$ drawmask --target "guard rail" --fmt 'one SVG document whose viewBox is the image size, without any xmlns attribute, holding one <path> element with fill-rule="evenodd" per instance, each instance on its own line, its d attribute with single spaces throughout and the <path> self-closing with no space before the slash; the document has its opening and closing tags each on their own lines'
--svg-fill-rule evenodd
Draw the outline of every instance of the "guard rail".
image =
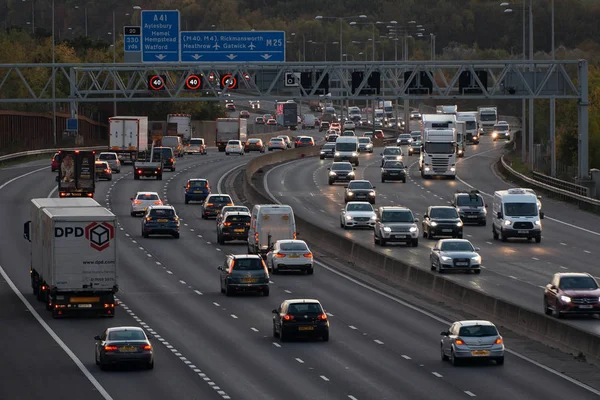
<svg viewBox="0 0 600 400">
<path fill-rule="evenodd" d="M 61 150 L 105 150 L 107 146 L 95 146 L 93 147 L 83 147 L 69 148 L 65 148 L 57 149 L 59 148 L 47 149 L 42 149 L 8 154 L 0 157 L 0 163 L 14 159 L 31 156 L 49 154 L 55 153 Z"/>
</svg>

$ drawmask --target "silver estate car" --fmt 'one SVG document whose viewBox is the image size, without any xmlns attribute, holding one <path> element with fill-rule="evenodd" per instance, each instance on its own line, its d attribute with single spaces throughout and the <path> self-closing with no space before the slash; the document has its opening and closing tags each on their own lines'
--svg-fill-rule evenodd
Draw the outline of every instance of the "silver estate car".
<svg viewBox="0 0 600 400">
<path fill-rule="evenodd" d="M 502 336 L 499 333 L 495 325 L 489 321 L 481 320 L 467 320 L 454 322 L 447 331 L 441 332 L 442 337 L 440 346 L 441 348 L 441 358 L 443 362 L 449 360 L 454 366 L 459 365 L 461 361 L 466 360 L 480 359 L 493 360 L 499 365 L 504 365 L 504 351 L 505 349 Z"/>
<path fill-rule="evenodd" d="M 436 270 L 441 273 L 448 270 L 472 271 L 478 275 L 481 271 L 481 256 L 477 253 L 480 249 L 473 246 L 469 240 L 463 239 L 443 239 L 438 241 L 430 253 L 430 257 L 431 271 Z"/>
</svg>

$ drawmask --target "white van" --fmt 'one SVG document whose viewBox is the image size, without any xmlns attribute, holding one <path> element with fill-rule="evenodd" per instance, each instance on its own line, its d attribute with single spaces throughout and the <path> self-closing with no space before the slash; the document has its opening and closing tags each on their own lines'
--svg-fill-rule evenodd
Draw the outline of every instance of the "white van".
<svg viewBox="0 0 600 400">
<path fill-rule="evenodd" d="M 270 251 L 270 247 L 278 240 L 295 239 L 297 235 L 294 215 L 292 207 L 288 205 L 268 204 L 261 204 L 253 207 L 248 235 L 248 252 L 251 254 L 258 254 L 265 255 Z"/>
<path fill-rule="evenodd" d="M 500 239 L 504 241 L 511 237 L 518 237 L 530 239 L 535 239 L 536 243 L 541 243 L 542 223 L 541 221 L 544 217 L 544 213 L 539 210 L 537 196 L 521 188 L 514 188 L 512 189 L 497 191 L 494 194 L 492 222 L 492 233 L 495 240 Z"/>
<path fill-rule="evenodd" d="M 316 123 L 317 121 L 314 115 L 310 114 L 306 114 L 303 116 L 302 125 L 302 129 L 315 129 L 316 127 Z"/>
<path fill-rule="evenodd" d="M 359 150 L 358 139 L 356 136 L 341 136 L 337 138 L 335 144 L 334 161 L 350 161 L 353 165 L 357 166 L 359 165 L 358 154 Z"/>
</svg>

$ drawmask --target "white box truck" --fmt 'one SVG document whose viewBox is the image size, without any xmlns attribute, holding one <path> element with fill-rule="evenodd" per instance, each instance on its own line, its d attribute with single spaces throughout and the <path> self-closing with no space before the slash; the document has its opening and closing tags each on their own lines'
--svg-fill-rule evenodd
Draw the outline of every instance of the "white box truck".
<svg viewBox="0 0 600 400">
<path fill-rule="evenodd" d="M 67 205 L 63 203 L 58 207 L 53 207 L 43 199 L 34 199 L 32 203 L 31 218 L 24 226 L 24 237 L 31 242 L 31 265 L 30 272 L 34 293 L 40 301 L 44 302 L 54 317 L 87 313 L 114 317 L 115 307 L 115 294 L 118 290 L 117 273 L 117 256 L 116 239 L 117 217 L 105 208 L 91 203 L 87 208 L 83 203 Z M 80 202 L 88 199 L 71 199 Z M 58 199 L 62 202 L 70 201 L 66 199 Z"/>
<path fill-rule="evenodd" d="M 132 163 L 135 159 L 135 154 L 139 151 L 147 151 L 149 142 L 148 139 L 148 117 L 144 116 L 117 116 L 109 118 L 109 129 L 110 133 L 109 146 L 108 150 L 116 153 L 122 163 Z"/>
<path fill-rule="evenodd" d="M 192 118 L 191 114 L 167 114 L 167 124 L 174 124 L 176 127 L 176 135 L 182 138 L 183 143 L 187 145 L 192 137 Z"/>
<path fill-rule="evenodd" d="M 297 235 L 294 215 L 292 207 L 288 205 L 268 204 L 262 204 L 253 206 L 251 218 L 251 223 L 248 235 L 248 252 L 252 254 L 259 254 L 264 257 L 269 252 L 271 247 L 277 240 L 296 239 Z"/>
<path fill-rule="evenodd" d="M 478 111 L 468 111 L 464 112 L 458 112 L 456 115 L 457 121 L 466 121 L 466 141 L 475 144 L 479 143 L 478 115 Z"/>
<path fill-rule="evenodd" d="M 478 106 L 478 111 L 479 131 L 480 135 L 486 134 L 490 134 L 494 131 L 494 126 L 498 121 L 497 107 L 489 106 Z"/>
<path fill-rule="evenodd" d="M 450 114 L 424 114 L 422 117 L 422 127 L 423 147 L 420 155 L 419 164 L 422 178 L 427 178 L 433 176 L 447 176 L 454 180 L 456 176 L 456 159 L 457 137 L 455 116 Z"/>
<path fill-rule="evenodd" d="M 465 156 L 466 148 L 466 122 L 457 120 L 455 123 L 456 129 L 457 157 L 461 158 Z"/>
<path fill-rule="evenodd" d="M 243 118 L 218 118 L 216 121 L 216 144 L 219 152 L 224 152 L 228 141 L 231 140 L 240 140 L 242 143 L 242 147 L 244 147 L 247 140 L 247 120 Z"/>
</svg>

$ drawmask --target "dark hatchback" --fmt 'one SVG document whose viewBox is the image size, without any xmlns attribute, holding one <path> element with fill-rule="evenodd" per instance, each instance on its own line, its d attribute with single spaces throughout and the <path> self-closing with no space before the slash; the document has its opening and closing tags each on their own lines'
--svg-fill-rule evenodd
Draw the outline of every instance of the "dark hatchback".
<svg viewBox="0 0 600 400">
<path fill-rule="evenodd" d="M 386 180 L 400 180 L 404 183 L 406 183 L 406 167 L 402 161 L 385 161 L 383 166 L 381 169 L 381 183 L 386 182 Z"/>
<path fill-rule="evenodd" d="M 376 196 L 375 187 L 367 180 L 354 180 L 350 181 L 346 188 L 344 199 L 346 203 L 352 201 L 366 201 L 374 205 L 376 200 Z"/>
<path fill-rule="evenodd" d="M 340 182 L 344 182 L 354 180 L 355 176 L 355 169 L 350 162 L 344 161 L 346 162 L 334 162 L 328 169 L 328 179 L 329 185 L 333 185 L 333 183 Z"/>
<path fill-rule="evenodd" d="M 227 241 L 240 240 L 246 241 L 248 239 L 248 235 L 251 219 L 250 213 L 246 212 L 227 212 L 222 221 L 217 226 L 217 242 L 222 245 Z"/>
<path fill-rule="evenodd" d="M 544 295 L 544 310 L 546 315 L 553 315 L 558 318 L 568 314 L 600 314 L 600 289 L 597 282 L 594 277 L 587 273 L 555 273 L 552 280 L 545 288 Z"/>
<path fill-rule="evenodd" d="M 315 142 L 313 138 L 308 136 L 300 136 L 302 137 L 298 137 L 295 143 L 295 148 L 306 147 L 310 147 L 315 146 Z"/>
<path fill-rule="evenodd" d="M 423 237 L 426 238 L 432 239 L 436 236 L 442 236 L 456 238 L 463 238 L 463 224 L 455 207 L 447 206 L 430 206 L 423 217 L 422 225 Z"/>
<path fill-rule="evenodd" d="M 175 156 L 174 158 L 173 149 L 170 147 L 155 147 L 154 150 L 160 152 L 162 156 L 163 166 L 164 169 L 168 169 L 172 171 L 175 171 L 176 167 Z"/>
<path fill-rule="evenodd" d="M 485 226 L 486 222 L 487 212 L 486 208 L 488 207 L 480 193 L 476 190 L 468 192 L 456 192 L 452 201 L 452 205 L 456 207 L 459 213 L 459 215 L 463 223 L 473 223 Z"/>
<path fill-rule="evenodd" d="M 202 219 L 207 219 L 210 217 L 216 217 L 224 206 L 230 206 L 234 205 L 232 200 L 230 196 L 225 194 L 210 194 L 206 199 L 203 205 Z"/>
<path fill-rule="evenodd" d="M 225 264 L 217 268 L 220 272 L 220 282 L 221 292 L 228 296 L 241 292 L 257 292 L 261 293 L 265 296 L 269 296 L 269 274 L 266 266 L 262 258 L 257 255 L 226 255 Z"/>
<path fill-rule="evenodd" d="M 203 201 L 210 195 L 211 191 L 210 185 L 207 179 L 189 179 L 184 187 L 185 191 L 185 204 L 187 204 L 191 201 Z"/>
<path fill-rule="evenodd" d="M 142 221 L 142 237 L 147 238 L 152 234 L 172 235 L 175 239 L 180 237 L 180 222 L 173 206 L 150 206 L 146 212 Z"/>
<path fill-rule="evenodd" d="M 319 132 L 325 131 L 329 129 L 330 127 L 330 122 L 324 121 L 322 121 L 319 126 Z"/>
<path fill-rule="evenodd" d="M 330 158 L 334 158 L 335 150 L 335 143 L 327 143 L 322 146 L 320 153 L 320 159 Z"/>
<path fill-rule="evenodd" d="M 98 180 L 103 179 L 108 180 L 112 180 L 112 171 L 108 163 L 109 162 L 101 161 L 96 161 L 95 164 L 95 171 L 96 179 Z"/>
<path fill-rule="evenodd" d="M 318 300 L 310 299 L 292 299 L 290 300 L 285 300 L 278 308 L 273 310 L 273 335 L 283 341 L 289 338 L 304 336 L 316 337 L 320 337 L 325 341 L 329 341 L 329 322 L 326 314 L 322 306 Z"/>
</svg>

